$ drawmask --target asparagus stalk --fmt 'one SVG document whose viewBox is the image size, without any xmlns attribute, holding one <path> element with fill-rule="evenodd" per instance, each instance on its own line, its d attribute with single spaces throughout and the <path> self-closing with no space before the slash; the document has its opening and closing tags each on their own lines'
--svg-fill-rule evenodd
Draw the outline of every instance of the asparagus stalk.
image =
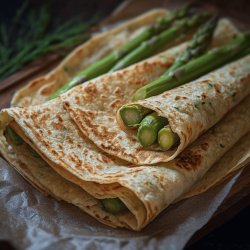
<svg viewBox="0 0 250 250">
<path fill-rule="evenodd" d="M 246 33 L 240 35 L 233 39 L 225 45 L 221 47 L 210 50 L 209 52 L 197 58 L 192 60 L 186 64 L 178 68 L 171 72 L 171 74 L 163 75 L 156 80 L 144 86 L 136 91 L 132 98 L 134 101 L 147 98 L 156 95 L 160 94 L 166 91 L 188 82 L 193 80 L 205 74 L 234 60 L 249 47 L 250 41 L 250 33 Z"/>
<path fill-rule="evenodd" d="M 23 139 L 9 126 L 7 126 L 5 131 L 6 131 L 12 142 L 16 145 L 20 145 L 24 143 Z"/>
<path fill-rule="evenodd" d="M 148 146 L 152 145 L 157 139 L 158 131 L 163 127 L 168 124 L 168 122 L 166 118 L 159 116 L 158 116 L 156 112 L 152 112 L 154 113 L 148 115 L 141 121 L 140 126 L 138 130 L 137 137 L 141 145 L 145 147 Z"/>
<path fill-rule="evenodd" d="M 204 20 L 208 18 L 208 14 L 197 14 L 189 18 L 185 18 L 182 20 L 176 21 L 172 27 L 152 37 L 148 40 L 143 42 L 143 43 L 120 60 L 118 62 L 110 71 L 113 72 L 122 69 L 126 67 L 142 60 L 149 57 L 161 48 L 166 45 L 178 38 L 182 35 L 187 33 L 191 31 L 196 27 L 201 24 Z"/>
<path fill-rule="evenodd" d="M 127 208 L 123 202 L 118 198 L 106 198 L 101 200 L 104 210 L 110 213 L 115 215 L 125 211 L 127 210 Z"/>
<path fill-rule="evenodd" d="M 211 42 L 213 34 L 218 22 L 218 17 L 214 16 L 208 20 L 204 25 L 202 25 L 194 35 L 192 39 L 189 43 L 186 50 L 185 49 L 184 53 L 177 57 L 175 61 L 172 65 L 164 74 L 165 75 L 171 74 L 172 71 L 187 63 L 191 60 L 205 53 Z"/>
<path fill-rule="evenodd" d="M 168 125 L 167 127 L 161 128 L 158 133 L 158 143 L 164 151 L 165 150 L 169 150 L 179 139 L 178 135 L 174 133 L 170 127 Z"/>
<path fill-rule="evenodd" d="M 158 20 L 155 24 L 145 29 L 137 36 L 131 40 L 126 44 L 117 50 L 112 52 L 98 61 L 92 64 L 82 71 L 80 72 L 67 83 L 59 89 L 52 95 L 51 95 L 50 99 L 53 99 L 66 92 L 73 87 L 83 82 L 94 78 L 103 74 L 107 72 L 123 57 L 140 45 L 144 41 L 157 34 L 163 30 L 168 28 L 175 20 L 180 19 L 184 17 L 188 14 L 190 9 L 190 5 L 188 5 L 175 11 Z"/>
<path fill-rule="evenodd" d="M 148 114 L 153 112 L 151 110 L 143 107 L 139 105 L 133 104 L 129 104 L 122 106 L 122 107 L 119 111 L 119 115 L 120 115 L 125 125 L 129 127 L 138 127 L 143 118 Z"/>
</svg>

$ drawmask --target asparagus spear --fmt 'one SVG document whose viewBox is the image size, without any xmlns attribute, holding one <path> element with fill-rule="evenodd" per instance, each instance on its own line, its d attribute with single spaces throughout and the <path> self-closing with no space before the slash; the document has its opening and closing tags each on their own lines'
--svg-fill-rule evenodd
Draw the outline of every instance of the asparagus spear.
<svg viewBox="0 0 250 250">
<path fill-rule="evenodd" d="M 144 41 L 157 34 L 163 30 L 169 27 L 175 20 L 180 19 L 184 17 L 188 14 L 190 9 L 190 5 L 188 5 L 175 11 L 158 20 L 155 24 L 145 29 L 137 36 L 131 40 L 126 44 L 117 50 L 112 52 L 103 58 L 87 67 L 87 68 L 80 72 L 74 77 L 66 84 L 59 89 L 52 95 L 51 95 L 50 99 L 53 99 L 62 94 L 66 92 L 73 87 L 88 80 L 92 79 L 105 73 L 109 71 L 120 59 L 140 45 Z"/>
<path fill-rule="evenodd" d="M 164 151 L 165 150 L 169 150 L 179 139 L 178 135 L 174 133 L 170 127 L 168 125 L 167 127 L 161 128 L 158 133 L 158 143 Z"/>
<path fill-rule="evenodd" d="M 189 43 L 186 50 L 185 50 L 183 54 L 176 58 L 175 62 L 172 65 L 164 74 L 164 75 L 168 75 L 169 74 L 174 70 L 187 63 L 192 59 L 193 59 L 205 53 L 211 42 L 213 34 L 218 22 L 218 17 L 214 16 L 208 20 L 204 25 L 202 25 L 194 35 L 192 39 Z"/>
<path fill-rule="evenodd" d="M 139 105 L 133 104 L 129 104 L 122 106 L 122 107 L 119 111 L 119 113 L 125 125 L 129 127 L 138 127 L 143 118 L 148 114 L 153 112 L 149 109 L 147 109 Z"/>
<path fill-rule="evenodd" d="M 15 145 L 19 145 L 23 144 L 24 141 L 23 140 L 10 126 L 7 126 L 5 131 L 6 131 L 12 141 Z"/>
<path fill-rule="evenodd" d="M 144 147 L 152 145 L 157 139 L 157 135 L 159 130 L 163 127 L 168 124 L 168 122 L 166 118 L 159 116 L 158 116 L 156 112 L 152 112 L 154 113 L 148 115 L 141 121 L 140 126 L 138 130 L 137 137 L 142 146 L 144 146 Z"/>
<path fill-rule="evenodd" d="M 233 39 L 225 45 L 221 47 L 210 50 L 209 52 L 197 58 L 192 60 L 188 63 L 174 70 L 171 74 L 163 75 L 156 80 L 144 86 L 136 91 L 132 98 L 134 100 L 138 100 L 147 98 L 151 96 L 157 95 L 183 84 L 193 80 L 205 74 L 234 60 L 249 47 L 250 41 L 250 33 L 246 33 L 240 35 Z"/>
<path fill-rule="evenodd" d="M 208 14 L 197 14 L 189 18 L 185 18 L 182 20 L 176 21 L 172 27 L 164 31 L 163 32 L 152 37 L 148 40 L 143 42 L 143 43 L 120 60 L 118 62 L 110 71 L 113 72 L 121 69 L 133 64 L 146 58 L 150 56 L 161 48 L 179 37 L 184 34 L 189 32 L 199 25 L 206 19 L 208 18 Z"/>
<path fill-rule="evenodd" d="M 104 210 L 112 214 L 118 214 L 127 210 L 127 208 L 123 202 L 118 198 L 106 198 L 101 200 Z"/>
</svg>

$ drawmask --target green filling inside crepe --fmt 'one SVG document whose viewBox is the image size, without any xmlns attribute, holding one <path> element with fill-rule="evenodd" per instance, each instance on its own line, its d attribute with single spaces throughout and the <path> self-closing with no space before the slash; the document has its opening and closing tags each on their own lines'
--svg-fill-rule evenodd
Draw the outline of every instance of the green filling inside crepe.
<svg viewBox="0 0 250 250">
<path fill-rule="evenodd" d="M 19 146 L 25 144 L 29 146 L 29 150 L 34 157 L 39 158 L 40 156 L 33 148 L 26 143 L 24 141 L 15 131 L 10 125 L 6 127 L 6 130 L 5 130 L 9 137 L 12 142 L 17 146 Z"/>
<path fill-rule="evenodd" d="M 102 207 L 105 211 L 115 215 L 123 212 L 127 210 L 127 208 L 123 202 L 118 198 L 109 198 L 105 199 L 100 199 L 101 203 L 102 203 Z M 5 132 L 6 132 L 8 139 L 10 139 L 14 145 L 19 146 L 23 145 L 27 145 L 29 150 L 33 156 L 37 158 L 41 158 L 39 154 L 28 144 L 22 139 L 10 125 L 9 124 L 6 128 Z"/>
<path fill-rule="evenodd" d="M 107 212 L 111 213 L 112 214 L 118 214 L 127 210 L 127 208 L 123 202 L 118 198 L 105 198 L 107 199 L 103 199 L 101 200 L 103 207 L 103 209 Z"/>
<path fill-rule="evenodd" d="M 9 126 L 7 126 L 5 132 L 6 130 L 6 132 L 11 140 L 15 145 L 20 145 L 24 143 L 23 139 Z"/>
</svg>

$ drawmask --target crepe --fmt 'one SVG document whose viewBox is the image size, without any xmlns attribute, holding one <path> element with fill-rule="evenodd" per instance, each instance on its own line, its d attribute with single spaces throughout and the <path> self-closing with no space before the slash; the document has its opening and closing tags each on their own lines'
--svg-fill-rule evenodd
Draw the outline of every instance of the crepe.
<svg viewBox="0 0 250 250">
<path fill-rule="evenodd" d="M 192 187 L 189 192 L 185 194 L 182 198 L 188 198 L 197 195 L 206 191 L 210 188 L 221 183 L 231 175 L 235 173 L 238 170 L 247 166 L 250 162 L 250 133 L 248 133 L 232 148 L 205 174 L 203 178 Z"/>
<path fill-rule="evenodd" d="M 137 103 L 156 112 L 161 116 L 166 117 L 172 130 L 179 136 L 180 140 L 178 147 L 167 151 L 162 151 L 156 146 L 146 148 L 141 146 L 136 137 L 136 130 L 129 129 L 129 134 L 120 127 L 116 120 L 116 112 L 122 105 L 128 102 L 135 90 L 158 77 L 165 70 L 160 66 L 160 62 L 153 59 L 121 71 L 95 79 L 75 88 L 62 96 L 63 102 L 72 119 L 76 122 L 82 133 L 97 145 L 101 149 L 109 154 L 113 155 L 137 165 L 146 164 L 153 164 L 161 162 L 166 162 L 175 158 L 185 148 L 202 134 L 219 121 L 226 113 L 248 95 L 250 94 L 250 55 L 224 66 L 194 81 L 166 92 L 160 95 L 136 102 Z M 175 52 L 174 50 L 170 50 L 165 55 L 169 63 L 171 62 Z"/>
<path fill-rule="evenodd" d="M 100 33 L 78 47 L 57 66 L 53 71 L 46 75 L 33 80 L 17 92 L 16 93 L 11 103 L 12 106 L 26 106 L 38 104 L 47 101 L 51 94 L 52 94 L 63 85 L 69 81 L 75 74 L 112 51 L 120 47 L 143 30 L 146 27 L 152 24 L 159 18 L 167 14 L 169 12 L 165 9 L 154 9 L 128 21 L 108 31 Z"/>
<path fill-rule="evenodd" d="M 0 115 L 1 135 L 0 140 L 1 152 L 27 179 L 44 191 L 58 198 L 65 200 L 78 206 L 101 222 L 114 227 L 125 227 L 135 230 L 140 230 L 151 221 L 165 208 L 188 190 L 197 181 L 204 175 L 209 168 L 243 136 L 250 130 L 250 98 L 247 99 L 239 105 L 211 130 L 206 133 L 174 160 L 168 163 L 150 166 L 138 166 L 129 164 L 104 154 L 81 134 L 58 99 L 44 105 L 27 108 L 13 108 L 4 110 Z M 27 145 L 18 146 L 10 148 L 3 133 L 5 128 L 10 122 L 20 136 L 41 155 L 44 161 L 35 157 L 26 149 Z M 119 197 L 130 210 L 121 214 L 113 215 L 104 211 L 99 200 L 107 197 Z M 79 186 L 84 190 L 80 191 Z"/>
</svg>

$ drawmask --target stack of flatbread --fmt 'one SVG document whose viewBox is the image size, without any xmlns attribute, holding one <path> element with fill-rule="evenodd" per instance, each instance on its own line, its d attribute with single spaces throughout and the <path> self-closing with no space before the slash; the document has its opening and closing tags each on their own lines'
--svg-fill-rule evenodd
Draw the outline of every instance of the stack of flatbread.
<svg viewBox="0 0 250 250">
<path fill-rule="evenodd" d="M 129 21 L 107 32 L 97 35 L 76 49 L 55 69 L 51 73 L 33 81 L 16 93 L 12 101 L 12 107 L 1 111 L 0 118 L 0 152 L 16 170 L 35 187 L 46 194 L 73 204 L 103 223 L 113 227 L 123 227 L 135 230 L 140 230 L 156 217 L 165 208 L 178 200 L 201 193 L 221 181 L 248 161 L 250 154 L 250 55 L 224 66 L 194 81 L 156 96 L 138 102 L 141 105 L 156 111 L 159 115 L 167 118 L 172 129 L 180 138 L 179 146 L 167 151 L 161 151 L 154 147 L 143 148 L 137 141 L 134 133 L 122 130 L 116 117 L 117 111 L 123 104 L 130 102 L 130 98 L 136 89 L 157 78 L 172 64 L 174 60 L 186 47 L 186 43 L 179 44 L 143 61 L 122 70 L 104 75 L 79 85 L 57 98 L 49 101 L 49 96 L 69 80 L 74 74 L 114 49 L 120 47 L 145 27 L 150 25 L 158 18 L 166 14 L 164 9 L 156 9 Z M 226 18 L 219 22 L 211 46 L 216 47 L 228 41 L 239 32 Z M 108 198 L 119 198 L 128 208 L 121 213 L 111 214 L 104 209 L 101 201 Z M 5 134 L 8 125 L 23 139 L 24 143 L 17 145 Z M 245 160 L 238 164 L 238 159 Z"/>
</svg>

